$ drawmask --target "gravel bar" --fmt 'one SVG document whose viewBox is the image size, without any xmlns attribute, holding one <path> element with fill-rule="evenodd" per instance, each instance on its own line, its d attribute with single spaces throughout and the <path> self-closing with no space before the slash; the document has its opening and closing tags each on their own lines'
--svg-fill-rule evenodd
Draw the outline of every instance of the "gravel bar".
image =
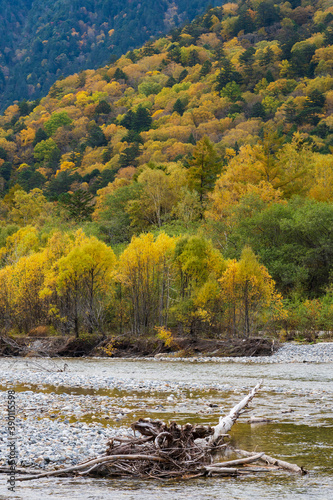
<svg viewBox="0 0 333 500">
<path fill-rule="evenodd" d="M 282 344 L 282 346 L 270 356 L 231 357 L 210 357 L 200 356 L 189 358 L 179 358 L 174 355 L 164 357 L 161 355 L 157 358 L 160 360 L 165 360 L 201 362 L 219 362 L 223 363 L 227 362 L 244 363 L 290 363 L 309 362 L 326 363 L 333 362 L 333 342 L 321 342 L 316 344 L 304 344 L 288 343 Z"/>
</svg>

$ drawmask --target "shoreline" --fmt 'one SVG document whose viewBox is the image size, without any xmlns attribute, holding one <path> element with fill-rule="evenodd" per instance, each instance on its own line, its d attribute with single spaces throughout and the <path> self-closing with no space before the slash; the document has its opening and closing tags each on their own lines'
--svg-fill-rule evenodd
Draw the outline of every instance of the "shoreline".
<svg viewBox="0 0 333 500">
<path fill-rule="evenodd" d="M 333 362 L 333 339 L 321 339 L 313 343 L 300 343 L 296 341 L 288 341 L 282 342 L 276 339 L 261 337 L 257 337 L 225 339 L 193 339 L 185 337 L 174 339 L 177 350 L 173 351 L 170 347 L 166 348 L 163 342 L 153 337 L 146 337 L 135 339 L 131 337 L 108 337 L 104 338 L 93 336 L 85 338 L 63 337 L 18 337 L 13 338 L 0 335 L 0 358 L 27 359 L 37 357 L 55 359 L 119 359 L 172 361 L 203 362 L 253 362 L 257 363 L 290 362 Z"/>
<path fill-rule="evenodd" d="M 279 363 L 316 362 L 320 363 L 333 362 L 333 340 L 331 341 L 322 341 L 315 343 L 302 344 L 295 342 L 289 342 L 279 343 L 273 347 L 269 355 L 250 354 L 241 356 L 239 355 L 228 356 L 224 355 L 212 355 L 212 353 L 200 352 L 190 355 L 182 355 L 182 351 L 160 352 L 154 355 L 152 354 L 146 355 L 142 354 L 121 356 L 119 355 L 106 356 L 94 355 L 72 356 L 60 355 L 53 356 L 44 352 L 41 354 L 36 352 L 25 355 L 6 355 L 0 354 L 0 359 L 15 360 L 31 359 L 50 360 L 56 361 L 69 359 L 76 360 L 80 359 L 93 360 L 132 361 L 165 361 L 169 362 L 228 363 Z"/>
</svg>

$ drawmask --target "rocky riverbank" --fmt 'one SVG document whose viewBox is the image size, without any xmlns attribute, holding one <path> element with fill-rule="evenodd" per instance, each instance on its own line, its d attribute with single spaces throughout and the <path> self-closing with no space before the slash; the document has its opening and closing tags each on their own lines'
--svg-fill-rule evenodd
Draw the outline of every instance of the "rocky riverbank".
<svg viewBox="0 0 333 500">
<path fill-rule="evenodd" d="M 204 375 L 196 376 L 200 364 L 202 368 L 208 363 L 213 363 L 215 372 L 219 366 L 228 374 L 239 363 L 237 373 L 254 365 L 273 365 L 288 364 L 292 374 L 294 363 L 296 372 L 300 370 L 300 363 L 333 363 L 333 343 L 319 343 L 312 345 L 283 344 L 272 356 L 229 358 L 195 356 L 191 358 L 164 357 L 126 360 L 127 366 L 134 368 L 139 361 L 143 376 L 119 376 L 116 368 L 122 360 L 78 360 L 74 363 L 89 363 L 89 375 L 76 369 L 76 365 L 68 360 L 70 367 L 66 366 L 66 360 L 7 358 L 0 358 L 0 388 L 2 392 L 0 418 L 0 437 L 1 447 L 0 466 L 5 464 L 7 435 L 6 422 L 6 391 L 14 388 L 16 392 L 16 421 L 18 441 L 18 466 L 33 467 L 45 469 L 74 464 L 104 452 L 107 440 L 117 435 L 132 435 L 129 423 L 140 417 L 164 418 L 197 419 L 215 422 L 224 410 L 221 405 L 224 397 L 231 398 L 242 391 L 247 391 L 249 386 L 236 386 L 220 377 L 214 383 L 206 380 Z M 318 412 L 318 407 L 310 402 L 315 397 L 320 398 L 320 405 L 329 406 L 332 394 L 327 394 L 325 385 L 318 390 L 287 389 L 287 397 L 307 398 L 303 411 Z M 274 383 L 268 388 L 262 388 L 269 394 L 275 392 L 274 403 L 285 409 L 286 391 Z M 159 376 L 168 365 L 170 371 L 170 361 L 179 364 L 180 376 L 171 380 Z M 152 365 L 156 367 L 156 376 L 146 378 L 144 370 L 145 362 L 152 370 Z M 182 365 L 192 376 L 186 379 L 181 373 Z M 207 365 L 207 373 L 214 368 Z M 270 407 L 270 417 L 275 413 Z"/>
<path fill-rule="evenodd" d="M 18 356 L 83 357 L 87 356 L 94 357 L 107 357 L 111 351 L 113 357 L 120 358 L 153 357 L 157 354 L 170 354 L 173 349 L 165 346 L 164 342 L 155 336 L 137 338 L 130 335 L 117 336 L 102 338 L 96 334 L 78 338 L 60 336 L 39 338 L 27 336 L 0 336 L 0 356 Z M 235 338 L 217 339 L 210 339 L 183 337 L 174 339 L 174 345 L 177 346 L 178 356 L 183 357 L 195 356 L 200 353 L 206 356 L 225 357 L 256 356 L 271 355 L 278 347 L 280 343 L 271 339 L 259 337 L 252 337 L 244 339 Z"/>
<path fill-rule="evenodd" d="M 173 352 L 171 348 L 166 348 L 162 341 L 153 337 L 134 339 L 130 337 L 113 337 L 102 339 L 96 336 L 76 339 L 72 337 L 51 337 L 41 338 L 21 337 L 13 338 L 0 336 L 0 356 L 37 357 L 97 357 L 107 357 L 111 350 L 113 358 L 149 359 L 154 358 L 162 360 L 167 359 L 182 360 L 223 362 L 227 361 L 248 362 L 275 362 L 284 361 L 328 362 L 332 360 L 333 342 L 320 342 L 313 344 L 281 343 L 273 339 L 252 337 L 244 339 L 207 339 L 175 338 L 177 349 Z"/>
</svg>

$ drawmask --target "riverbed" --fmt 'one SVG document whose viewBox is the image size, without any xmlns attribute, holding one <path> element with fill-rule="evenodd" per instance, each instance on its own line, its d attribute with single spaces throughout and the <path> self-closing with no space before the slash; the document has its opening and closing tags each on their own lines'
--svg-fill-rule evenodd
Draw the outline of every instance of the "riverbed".
<svg viewBox="0 0 333 500">
<path fill-rule="evenodd" d="M 177 362 L 165 360 L 75 359 L 50 360 L 1 358 L 0 363 L 1 412 L 0 459 L 6 458 L 6 390 L 14 388 L 16 399 L 19 461 L 26 460 L 25 466 L 47 469 L 57 466 L 74 464 L 83 459 L 103 453 L 108 439 L 116 434 L 131 435 L 130 423 L 141 417 L 160 418 L 164 420 L 176 420 L 180 423 L 195 422 L 213 425 L 262 378 L 262 388 L 251 404 L 249 411 L 242 416 L 232 430 L 232 441 L 243 449 L 260 451 L 302 466 L 310 472 L 306 477 L 283 472 L 255 474 L 239 478 L 208 478 L 189 481 L 157 482 L 158 481 L 54 478 L 17 483 L 15 494 L 7 490 L 2 476 L 0 500 L 15 499 L 34 500 L 39 498 L 72 499 L 168 500 L 183 499 L 228 499 L 251 500 L 255 497 L 261 498 L 310 499 L 331 500 L 333 488 L 333 362 L 283 362 L 273 363 L 264 359 L 214 362 L 200 359 Z M 268 424 L 250 424 L 251 416 L 269 418 Z"/>
</svg>

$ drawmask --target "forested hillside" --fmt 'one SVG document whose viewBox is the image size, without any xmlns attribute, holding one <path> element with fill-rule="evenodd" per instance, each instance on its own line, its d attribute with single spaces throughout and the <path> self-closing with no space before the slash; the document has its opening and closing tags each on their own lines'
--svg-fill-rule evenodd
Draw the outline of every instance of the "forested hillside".
<svg viewBox="0 0 333 500">
<path fill-rule="evenodd" d="M 169 31 L 172 27 L 191 20 L 197 15 L 202 13 L 210 2 L 211 7 L 217 4 L 218 0 L 194 0 L 190 2 L 183 0 L 141 0 L 53 0 L 0 0 L 0 112 L 16 99 L 35 99 L 46 95 L 56 79 L 84 69 L 93 69 L 110 62 L 129 50 L 139 47 L 152 37 L 158 36 Z"/>
<path fill-rule="evenodd" d="M 313 339 L 318 330 L 330 330 L 333 317 L 332 271 L 333 253 L 333 45 L 333 0 L 283 2 L 248 0 L 213 8 L 190 24 L 126 54 L 113 63 L 95 71 L 87 70 L 57 81 L 41 102 L 22 101 L 9 107 L 0 119 L 1 231 L 0 309 L 1 327 L 7 331 L 41 328 L 66 332 L 102 331 L 146 333 L 157 332 L 170 342 L 170 330 L 198 335 L 248 335 L 261 331 L 278 333 L 282 337 L 301 334 Z"/>
</svg>

